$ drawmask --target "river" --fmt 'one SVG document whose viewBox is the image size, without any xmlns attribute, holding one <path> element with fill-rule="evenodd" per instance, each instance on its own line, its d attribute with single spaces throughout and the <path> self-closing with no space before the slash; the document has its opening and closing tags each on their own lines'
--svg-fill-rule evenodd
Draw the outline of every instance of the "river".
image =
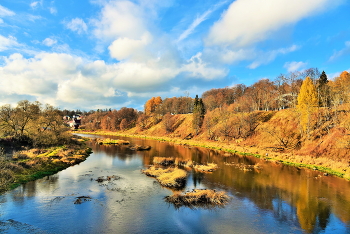
<svg viewBox="0 0 350 234">
<path fill-rule="evenodd" d="M 331 176 L 324 176 L 319 172 L 286 166 L 250 157 L 236 155 L 226 158 L 219 152 L 202 148 L 190 147 L 159 142 L 154 140 L 114 137 L 109 137 L 128 140 L 131 144 L 148 145 L 153 146 L 150 151 L 131 151 L 125 147 L 90 144 L 93 152 L 87 160 L 51 176 L 25 184 L 0 196 L 0 233 L 7 233 L 350 233 L 350 182 Z M 198 163 L 216 162 L 220 168 L 213 173 L 205 174 L 190 171 L 184 191 L 200 188 L 208 188 L 227 192 L 231 198 L 228 204 L 222 208 L 176 208 L 164 201 L 164 197 L 173 193 L 170 189 L 161 187 L 157 181 L 141 173 L 141 169 L 145 168 L 152 163 L 154 156 L 190 159 Z M 253 165 L 260 164 L 260 169 L 241 170 L 244 165 Z M 100 183 L 95 180 L 102 176 L 113 176 L 112 180 Z M 78 196 L 86 196 L 92 199 L 82 199 L 82 204 L 74 204 Z"/>
</svg>

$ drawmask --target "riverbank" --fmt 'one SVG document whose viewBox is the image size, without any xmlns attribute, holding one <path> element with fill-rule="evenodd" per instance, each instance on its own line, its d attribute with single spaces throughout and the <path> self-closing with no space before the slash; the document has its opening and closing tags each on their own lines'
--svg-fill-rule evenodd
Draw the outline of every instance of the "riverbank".
<svg viewBox="0 0 350 234">
<path fill-rule="evenodd" d="M 250 156 L 262 159 L 262 160 L 271 161 L 271 163 L 282 164 L 301 168 L 305 168 L 313 170 L 317 170 L 324 173 L 324 175 L 332 175 L 350 180 L 350 172 L 349 163 L 345 161 L 336 161 L 328 158 L 303 155 L 298 155 L 293 152 L 282 153 L 280 152 L 275 152 L 271 150 L 262 149 L 255 146 L 243 146 L 233 142 L 228 143 L 226 142 L 211 141 L 207 140 L 203 141 L 193 140 L 185 140 L 177 137 L 155 136 L 136 134 L 130 134 L 123 132 L 116 132 L 96 131 L 92 132 L 88 131 L 78 131 L 77 133 L 98 135 L 115 136 L 149 139 L 167 142 L 180 145 L 199 147 L 222 151 L 223 157 L 227 157 L 235 154 L 238 155 Z"/>
<path fill-rule="evenodd" d="M 52 175 L 58 172 L 83 161 L 92 153 L 91 148 L 88 148 L 85 142 L 87 140 L 79 137 L 73 137 L 70 143 L 60 146 L 53 147 L 45 149 L 38 149 L 34 148 L 17 152 L 10 158 L 0 159 L 0 193 L 13 189 L 24 183 L 45 177 L 46 176 Z"/>
</svg>

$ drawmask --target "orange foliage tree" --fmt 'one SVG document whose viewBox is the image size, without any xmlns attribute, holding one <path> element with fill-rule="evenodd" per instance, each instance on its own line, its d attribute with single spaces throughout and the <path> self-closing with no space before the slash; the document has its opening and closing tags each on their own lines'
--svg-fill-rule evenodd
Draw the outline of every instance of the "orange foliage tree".
<svg viewBox="0 0 350 234">
<path fill-rule="evenodd" d="M 126 119 L 123 119 L 120 124 L 120 129 L 123 131 L 127 129 L 128 125 L 128 123 Z"/>
</svg>

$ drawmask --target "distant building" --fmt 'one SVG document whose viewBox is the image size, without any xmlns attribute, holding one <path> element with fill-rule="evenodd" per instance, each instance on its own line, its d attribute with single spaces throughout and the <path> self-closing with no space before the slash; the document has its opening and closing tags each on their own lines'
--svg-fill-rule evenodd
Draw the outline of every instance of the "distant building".
<svg viewBox="0 0 350 234">
<path fill-rule="evenodd" d="M 81 120 L 80 117 L 78 118 L 73 118 L 70 122 L 69 120 L 69 125 L 71 128 L 78 129 L 81 124 Z"/>
</svg>

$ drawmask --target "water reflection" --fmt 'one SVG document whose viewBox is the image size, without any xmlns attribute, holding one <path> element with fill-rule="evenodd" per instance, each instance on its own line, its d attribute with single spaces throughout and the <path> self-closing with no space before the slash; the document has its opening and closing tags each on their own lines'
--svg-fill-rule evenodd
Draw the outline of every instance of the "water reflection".
<svg viewBox="0 0 350 234">
<path fill-rule="evenodd" d="M 218 186 L 222 186 L 237 198 L 248 199 L 253 202 L 260 209 L 269 211 L 273 213 L 274 217 L 282 222 L 298 223 L 303 230 L 308 233 L 325 231 L 330 221 L 330 217 L 332 213 L 343 222 L 349 231 L 350 219 L 350 182 L 339 178 L 322 176 L 321 173 L 278 164 L 250 157 L 235 155 L 232 157 L 223 157 L 221 152 L 195 147 L 189 147 L 149 140 L 135 139 L 135 144 L 152 145 L 151 151 L 139 153 L 143 156 L 143 161 L 145 166 L 152 164 L 153 157 L 177 157 L 194 161 L 203 164 L 210 162 L 214 162 L 218 164 L 220 169 L 213 173 L 204 175 L 203 173 L 192 171 L 191 177 L 194 189 L 202 184 L 209 188 L 214 188 Z M 261 170 L 243 171 L 238 168 L 230 165 L 235 164 L 253 165 L 257 163 L 261 164 Z M 123 158 L 127 154 L 127 150 L 120 146 L 118 149 L 114 148 L 115 152 L 124 151 Z"/>
<path fill-rule="evenodd" d="M 277 164 L 250 157 L 241 156 L 223 157 L 220 152 L 203 148 L 189 147 L 149 140 L 122 138 L 134 144 L 152 146 L 151 150 L 136 152 L 122 146 L 91 145 L 94 153 L 84 162 L 61 172 L 54 176 L 47 177 L 37 181 L 28 183 L 17 189 L 0 197 L 0 222 L 6 223 L 10 219 L 16 217 L 19 221 L 33 225 L 49 232 L 63 233 L 72 230 L 89 233 L 116 233 L 175 232 L 256 233 L 284 232 L 293 233 L 317 233 L 321 232 L 350 233 L 350 183 L 342 179 L 331 177 L 319 177 L 320 173 Z M 219 169 L 213 173 L 205 174 L 190 170 L 185 191 L 195 188 L 207 188 L 227 191 L 234 197 L 225 208 L 212 211 L 203 209 L 191 210 L 187 208 L 176 210 L 162 199 L 176 191 L 163 188 L 153 179 L 141 174 L 140 170 L 153 163 L 153 157 L 171 157 L 194 161 L 202 164 L 214 162 L 218 164 Z M 99 183 L 89 179 L 108 175 L 117 175 L 123 178 L 117 181 Z M 75 193 L 92 196 L 92 201 L 79 205 L 74 205 Z M 238 165 L 254 165 L 259 163 L 261 168 L 244 171 Z"/>
</svg>

